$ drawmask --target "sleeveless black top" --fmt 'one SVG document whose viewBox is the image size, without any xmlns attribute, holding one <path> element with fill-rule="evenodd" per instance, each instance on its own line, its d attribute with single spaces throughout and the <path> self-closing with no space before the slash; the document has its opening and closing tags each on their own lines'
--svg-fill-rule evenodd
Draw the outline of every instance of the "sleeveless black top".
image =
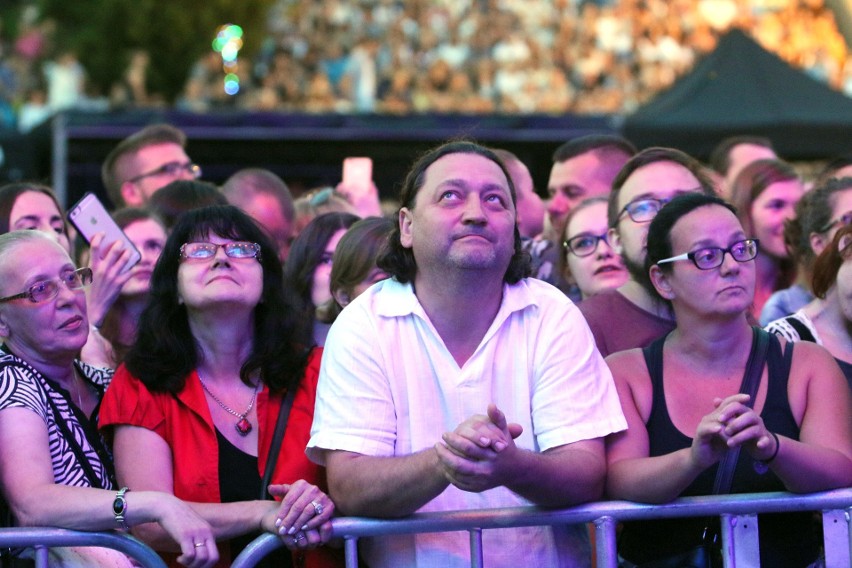
<svg viewBox="0 0 852 568">
<path fill-rule="evenodd" d="M 258 469 L 258 458 L 244 452 L 235 446 L 217 430 L 216 432 L 219 450 L 219 465 L 220 495 L 222 503 L 257 500 L 260 494 L 261 479 Z M 268 555 L 255 566 L 263 568 L 286 568 L 292 566 L 292 556 L 287 549 L 283 548 Z M 260 533 L 250 533 L 230 539 L 230 548 L 233 560 L 244 548 L 260 535 Z"/>
<path fill-rule="evenodd" d="M 688 550 L 700 544 L 708 518 L 700 517 L 624 523 L 618 546 L 620 555 L 636 563 L 648 562 Z M 792 567 L 807 566 L 818 557 L 821 536 L 810 513 L 758 515 L 762 566 Z M 652 407 L 647 424 L 650 457 L 660 456 L 691 446 L 693 440 L 678 430 L 672 422 L 666 404 L 663 377 L 663 355 L 665 336 L 643 349 L 653 389 Z M 794 343 L 787 343 L 783 354 L 778 338 L 772 334 L 767 354 L 768 376 L 768 388 L 765 403 L 760 415 L 768 430 L 798 441 L 799 430 L 790 408 L 787 393 L 787 386 Z M 785 490 L 782 481 L 770 470 L 759 474 L 752 457 L 743 451 L 740 455 L 735 469 L 730 494 L 777 491 Z M 702 472 L 679 496 L 711 495 L 718 467 L 718 463 Z M 711 519 L 711 527 L 720 535 L 718 516 Z"/>
</svg>

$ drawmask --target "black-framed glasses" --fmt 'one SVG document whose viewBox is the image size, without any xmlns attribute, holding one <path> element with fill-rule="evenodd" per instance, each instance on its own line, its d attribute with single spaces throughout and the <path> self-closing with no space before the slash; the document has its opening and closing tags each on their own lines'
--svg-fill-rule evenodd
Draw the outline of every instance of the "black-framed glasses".
<svg viewBox="0 0 852 568">
<path fill-rule="evenodd" d="M 250 242 L 238 241 L 221 244 L 216 244 L 208 242 L 195 242 L 183 244 L 180 249 L 180 254 L 183 259 L 200 260 L 207 260 L 214 257 L 221 246 L 225 253 L 229 258 L 236 259 L 243 259 L 256 258 L 259 262 L 261 259 L 261 249 L 259 244 Z"/>
<path fill-rule="evenodd" d="M 581 234 L 563 241 L 563 245 L 567 251 L 578 257 L 585 257 L 594 253 L 601 241 L 608 244 L 606 233 L 601 235 Z"/>
<path fill-rule="evenodd" d="M 723 264 L 725 253 L 729 253 L 736 261 L 741 263 L 753 260 L 758 255 L 759 249 L 759 240 L 755 239 L 746 239 L 732 244 L 728 248 L 714 247 L 707 247 L 658 261 L 656 264 L 661 264 L 684 260 L 691 260 L 696 267 L 702 270 L 708 270 L 716 268 Z"/>
<path fill-rule="evenodd" d="M 668 203 L 671 199 L 644 198 L 640 198 L 630 202 L 619 212 L 617 219 L 620 220 L 626 212 L 632 220 L 637 223 L 647 223 L 653 220 L 654 218 L 664 205 Z"/>
<path fill-rule="evenodd" d="M 188 172 L 194 179 L 199 179 L 202 173 L 200 165 L 190 162 L 183 163 L 179 162 L 169 162 L 155 169 L 136 176 L 127 181 L 134 183 L 148 177 L 163 176 L 177 177 L 184 171 Z"/>
<path fill-rule="evenodd" d="M 843 226 L 852 224 L 852 211 L 847 211 L 836 219 L 828 222 L 818 233 L 824 233 L 828 231 L 832 228 L 838 225 Z"/>
<path fill-rule="evenodd" d="M 51 300 L 57 296 L 60 290 L 60 284 L 64 284 L 69 290 L 78 290 L 92 283 L 93 276 L 91 268 L 81 268 L 76 270 L 62 273 L 59 277 L 35 282 L 26 291 L 0 299 L 0 303 L 26 298 L 33 303 L 42 303 Z"/>
</svg>

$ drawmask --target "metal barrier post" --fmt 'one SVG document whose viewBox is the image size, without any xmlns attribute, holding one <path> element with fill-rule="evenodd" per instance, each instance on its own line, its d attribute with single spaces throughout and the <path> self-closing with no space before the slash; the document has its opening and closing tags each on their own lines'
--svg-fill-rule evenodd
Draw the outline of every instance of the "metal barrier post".
<svg viewBox="0 0 852 568">
<path fill-rule="evenodd" d="M 470 536 L 470 550 L 471 568 L 483 568 L 484 566 L 483 548 L 482 541 L 482 528 L 473 528 L 469 530 Z"/>
<path fill-rule="evenodd" d="M 852 508 L 844 510 L 840 509 L 823 511 L 823 524 L 824 544 L 826 567 L 844 567 L 849 568 L 852 563 L 852 523 L 850 519 Z"/>
<path fill-rule="evenodd" d="M 612 516 L 605 516 L 594 520 L 595 530 L 595 540 L 597 563 L 598 568 L 616 568 L 618 560 L 617 556 L 616 539 L 616 532 L 617 522 Z"/>
<path fill-rule="evenodd" d="M 49 549 L 45 547 L 41 546 L 35 546 L 34 549 L 35 564 L 36 568 L 49 568 Z"/>
<path fill-rule="evenodd" d="M 358 537 L 346 537 L 344 542 L 345 544 L 345 556 L 346 568 L 358 568 L 358 548 L 357 550 L 358 541 Z"/>
<path fill-rule="evenodd" d="M 723 514 L 721 517 L 723 559 L 726 567 L 748 568 L 752 566 L 759 567 L 760 563 L 758 521 L 756 514 L 745 514 L 735 515 Z"/>
</svg>

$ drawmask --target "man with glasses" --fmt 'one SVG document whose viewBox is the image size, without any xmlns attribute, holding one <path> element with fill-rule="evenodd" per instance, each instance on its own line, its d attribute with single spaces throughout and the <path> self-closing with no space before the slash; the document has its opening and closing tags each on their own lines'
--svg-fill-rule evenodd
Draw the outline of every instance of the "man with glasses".
<svg viewBox="0 0 852 568">
<path fill-rule="evenodd" d="M 670 308 L 653 294 L 645 263 L 647 252 L 647 233 L 649 224 L 663 205 L 677 195 L 689 192 L 702 192 L 710 195 L 714 194 L 713 187 L 701 164 L 689 156 L 677 150 L 666 148 L 650 148 L 639 153 L 628 162 L 615 178 L 608 205 L 608 241 L 622 257 L 630 275 L 626 283 L 617 289 L 605 291 L 583 301 L 579 306 L 594 335 L 598 349 L 604 357 L 614 352 L 645 346 L 658 337 L 672 330 L 675 324 Z"/>
<path fill-rule="evenodd" d="M 149 126 L 121 141 L 108 155 L 102 167 L 102 180 L 111 200 L 116 207 L 130 206 L 137 207 L 145 205 L 150 197 L 157 191 L 173 181 L 198 179 L 201 175 L 201 168 L 192 162 L 185 152 L 186 136 L 182 131 L 168 124 L 157 124 Z"/>
</svg>

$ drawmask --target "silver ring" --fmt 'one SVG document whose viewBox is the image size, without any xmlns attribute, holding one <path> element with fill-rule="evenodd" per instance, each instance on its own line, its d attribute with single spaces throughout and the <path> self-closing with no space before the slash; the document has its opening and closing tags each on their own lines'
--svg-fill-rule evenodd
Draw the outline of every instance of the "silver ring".
<svg viewBox="0 0 852 568">
<path fill-rule="evenodd" d="M 298 543 L 298 541 L 306 540 L 306 536 L 303 532 L 298 532 L 294 537 Z"/>
<path fill-rule="evenodd" d="M 324 509 L 322 505 L 316 501 L 311 501 L 311 505 L 313 505 L 315 512 L 316 516 L 322 515 Z"/>
<path fill-rule="evenodd" d="M 203 542 L 200 542 L 194 543 L 194 547 L 197 548 L 205 546 L 205 542 L 201 541 Z"/>
</svg>

